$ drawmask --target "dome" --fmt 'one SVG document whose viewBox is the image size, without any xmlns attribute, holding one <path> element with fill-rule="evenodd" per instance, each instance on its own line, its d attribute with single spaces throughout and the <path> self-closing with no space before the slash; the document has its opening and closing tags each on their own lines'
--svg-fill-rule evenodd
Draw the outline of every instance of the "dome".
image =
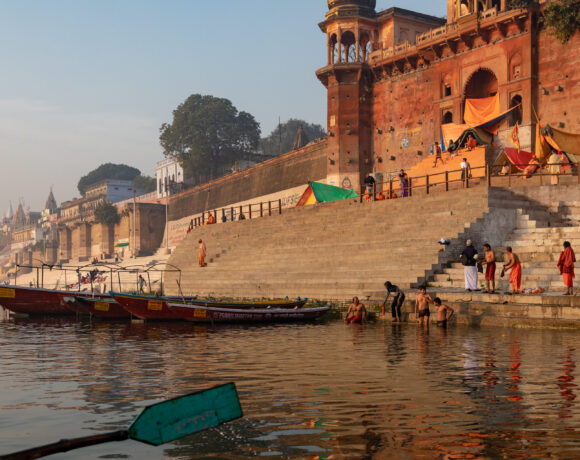
<svg viewBox="0 0 580 460">
<path fill-rule="evenodd" d="M 326 18 L 340 16 L 357 16 L 374 17 L 375 14 L 376 0 L 328 0 L 329 13 L 328 13 Z"/>
<path fill-rule="evenodd" d="M 374 10 L 376 6 L 376 0 L 328 0 L 328 6 L 329 10 L 335 8 L 343 6 L 360 7 Z"/>
</svg>

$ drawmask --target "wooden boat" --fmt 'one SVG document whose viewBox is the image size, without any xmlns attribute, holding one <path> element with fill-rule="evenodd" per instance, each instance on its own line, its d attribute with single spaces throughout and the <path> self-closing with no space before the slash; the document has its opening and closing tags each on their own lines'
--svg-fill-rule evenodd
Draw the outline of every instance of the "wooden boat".
<svg viewBox="0 0 580 460">
<path fill-rule="evenodd" d="M 193 300 L 185 302 L 189 304 L 206 307 L 226 308 L 237 309 L 260 308 L 293 309 L 303 307 L 307 300 L 264 300 L 243 302 L 217 301 L 194 299 Z"/>
<path fill-rule="evenodd" d="M 54 290 L 39 288 L 16 286 L 4 286 L 0 288 L 0 305 L 14 313 L 31 315 L 32 316 L 63 316 L 74 315 L 75 311 L 63 300 L 63 296 L 73 296 L 79 294 L 73 292 Z"/>
<path fill-rule="evenodd" d="M 171 310 L 185 320 L 200 323 L 245 323 L 249 322 L 260 323 L 280 322 L 303 321 L 313 320 L 320 317 L 330 310 L 330 306 L 311 308 L 297 308 L 293 309 L 283 308 L 250 308 L 242 309 L 238 308 L 208 307 L 189 304 L 171 303 L 167 303 Z"/>
<path fill-rule="evenodd" d="M 181 320 L 182 318 L 169 309 L 167 302 L 170 301 L 175 302 L 184 301 L 180 298 L 174 297 L 154 297 L 141 295 L 127 294 L 111 292 L 111 294 L 117 303 L 130 314 L 138 318 L 146 320 L 169 321 Z M 186 300 L 193 300 L 190 298 L 183 298 Z"/>
<path fill-rule="evenodd" d="M 75 296 L 76 302 L 81 304 L 81 306 L 85 308 L 89 315 L 100 318 L 109 319 L 130 319 L 132 315 L 111 296 L 102 298 L 100 297 Z"/>
</svg>

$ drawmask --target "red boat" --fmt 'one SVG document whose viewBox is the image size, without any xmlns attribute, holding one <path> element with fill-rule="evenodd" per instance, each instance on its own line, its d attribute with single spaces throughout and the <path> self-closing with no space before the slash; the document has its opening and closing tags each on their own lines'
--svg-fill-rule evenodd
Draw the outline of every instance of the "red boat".
<svg viewBox="0 0 580 460">
<path fill-rule="evenodd" d="M 279 322 L 302 321 L 313 320 L 320 317 L 330 310 L 330 306 L 311 308 L 297 308 L 293 309 L 281 308 L 250 308 L 246 309 L 215 307 L 206 307 L 189 304 L 169 303 L 169 308 L 183 319 L 194 322 L 203 323 L 244 323 L 249 322 L 262 323 Z"/>
<path fill-rule="evenodd" d="M 100 318 L 109 319 L 131 319 L 131 314 L 125 309 L 111 296 L 103 297 L 94 297 L 76 296 L 75 298 L 76 302 L 86 309 L 89 315 Z"/>
<path fill-rule="evenodd" d="M 16 286 L 4 286 L 0 288 L 0 305 L 14 313 L 25 314 L 36 316 L 63 316 L 74 315 L 75 311 L 69 307 L 67 303 L 63 301 L 62 296 L 64 295 L 68 296 L 78 294 L 77 293 L 39 288 Z"/>
<path fill-rule="evenodd" d="M 175 302 L 179 301 L 178 298 L 164 298 L 143 296 L 118 293 L 111 293 L 117 303 L 121 305 L 124 310 L 135 317 L 146 320 L 169 321 L 182 319 L 176 314 L 170 310 L 167 304 L 167 300 Z"/>
</svg>

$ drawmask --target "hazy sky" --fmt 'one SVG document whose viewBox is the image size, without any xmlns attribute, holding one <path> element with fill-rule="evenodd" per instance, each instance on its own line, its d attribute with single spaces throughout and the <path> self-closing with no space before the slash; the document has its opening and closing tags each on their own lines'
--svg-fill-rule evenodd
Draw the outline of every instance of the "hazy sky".
<svg viewBox="0 0 580 460">
<path fill-rule="evenodd" d="M 156 162 L 164 158 L 158 142 L 159 126 L 171 120 L 172 110 L 194 92 L 229 98 L 238 109 L 252 113 L 261 125 L 263 134 L 270 134 L 280 116 L 283 121 L 291 117 L 325 125 L 326 102 L 324 88 L 315 77 L 314 71 L 326 64 L 325 38 L 317 26 L 327 10 L 326 0 L 25 0 L 0 0 L 0 48 L 2 68 L 0 72 L 0 153 L 2 177 L 0 184 L 0 214 L 4 214 L 11 199 L 14 209 L 20 199 L 32 210 L 41 210 L 52 184 L 58 204 L 78 196 L 76 185 L 80 177 L 104 162 L 124 163 L 138 168 L 145 174 L 153 176 Z M 438 16 L 445 16 L 445 3 L 422 0 L 398 1 L 378 0 L 377 10 L 398 6 Z"/>
</svg>

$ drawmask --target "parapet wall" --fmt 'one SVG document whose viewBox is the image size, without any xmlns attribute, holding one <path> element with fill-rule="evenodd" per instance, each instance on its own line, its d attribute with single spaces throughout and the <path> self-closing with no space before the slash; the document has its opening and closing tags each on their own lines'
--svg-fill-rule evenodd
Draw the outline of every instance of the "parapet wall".
<svg viewBox="0 0 580 460">
<path fill-rule="evenodd" d="M 197 214 L 204 211 L 227 206 L 237 202 L 248 200 L 306 184 L 310 181 L 325 180 L 327 174 L 326 161 L 326 139 L 311 144 L 301 149 L 264 162 L 240 172 L 229 175 L 203 185 L 181 193 L 172 197 L 169 206 L 169 220 L 173 221 Z"/>
</svg>

